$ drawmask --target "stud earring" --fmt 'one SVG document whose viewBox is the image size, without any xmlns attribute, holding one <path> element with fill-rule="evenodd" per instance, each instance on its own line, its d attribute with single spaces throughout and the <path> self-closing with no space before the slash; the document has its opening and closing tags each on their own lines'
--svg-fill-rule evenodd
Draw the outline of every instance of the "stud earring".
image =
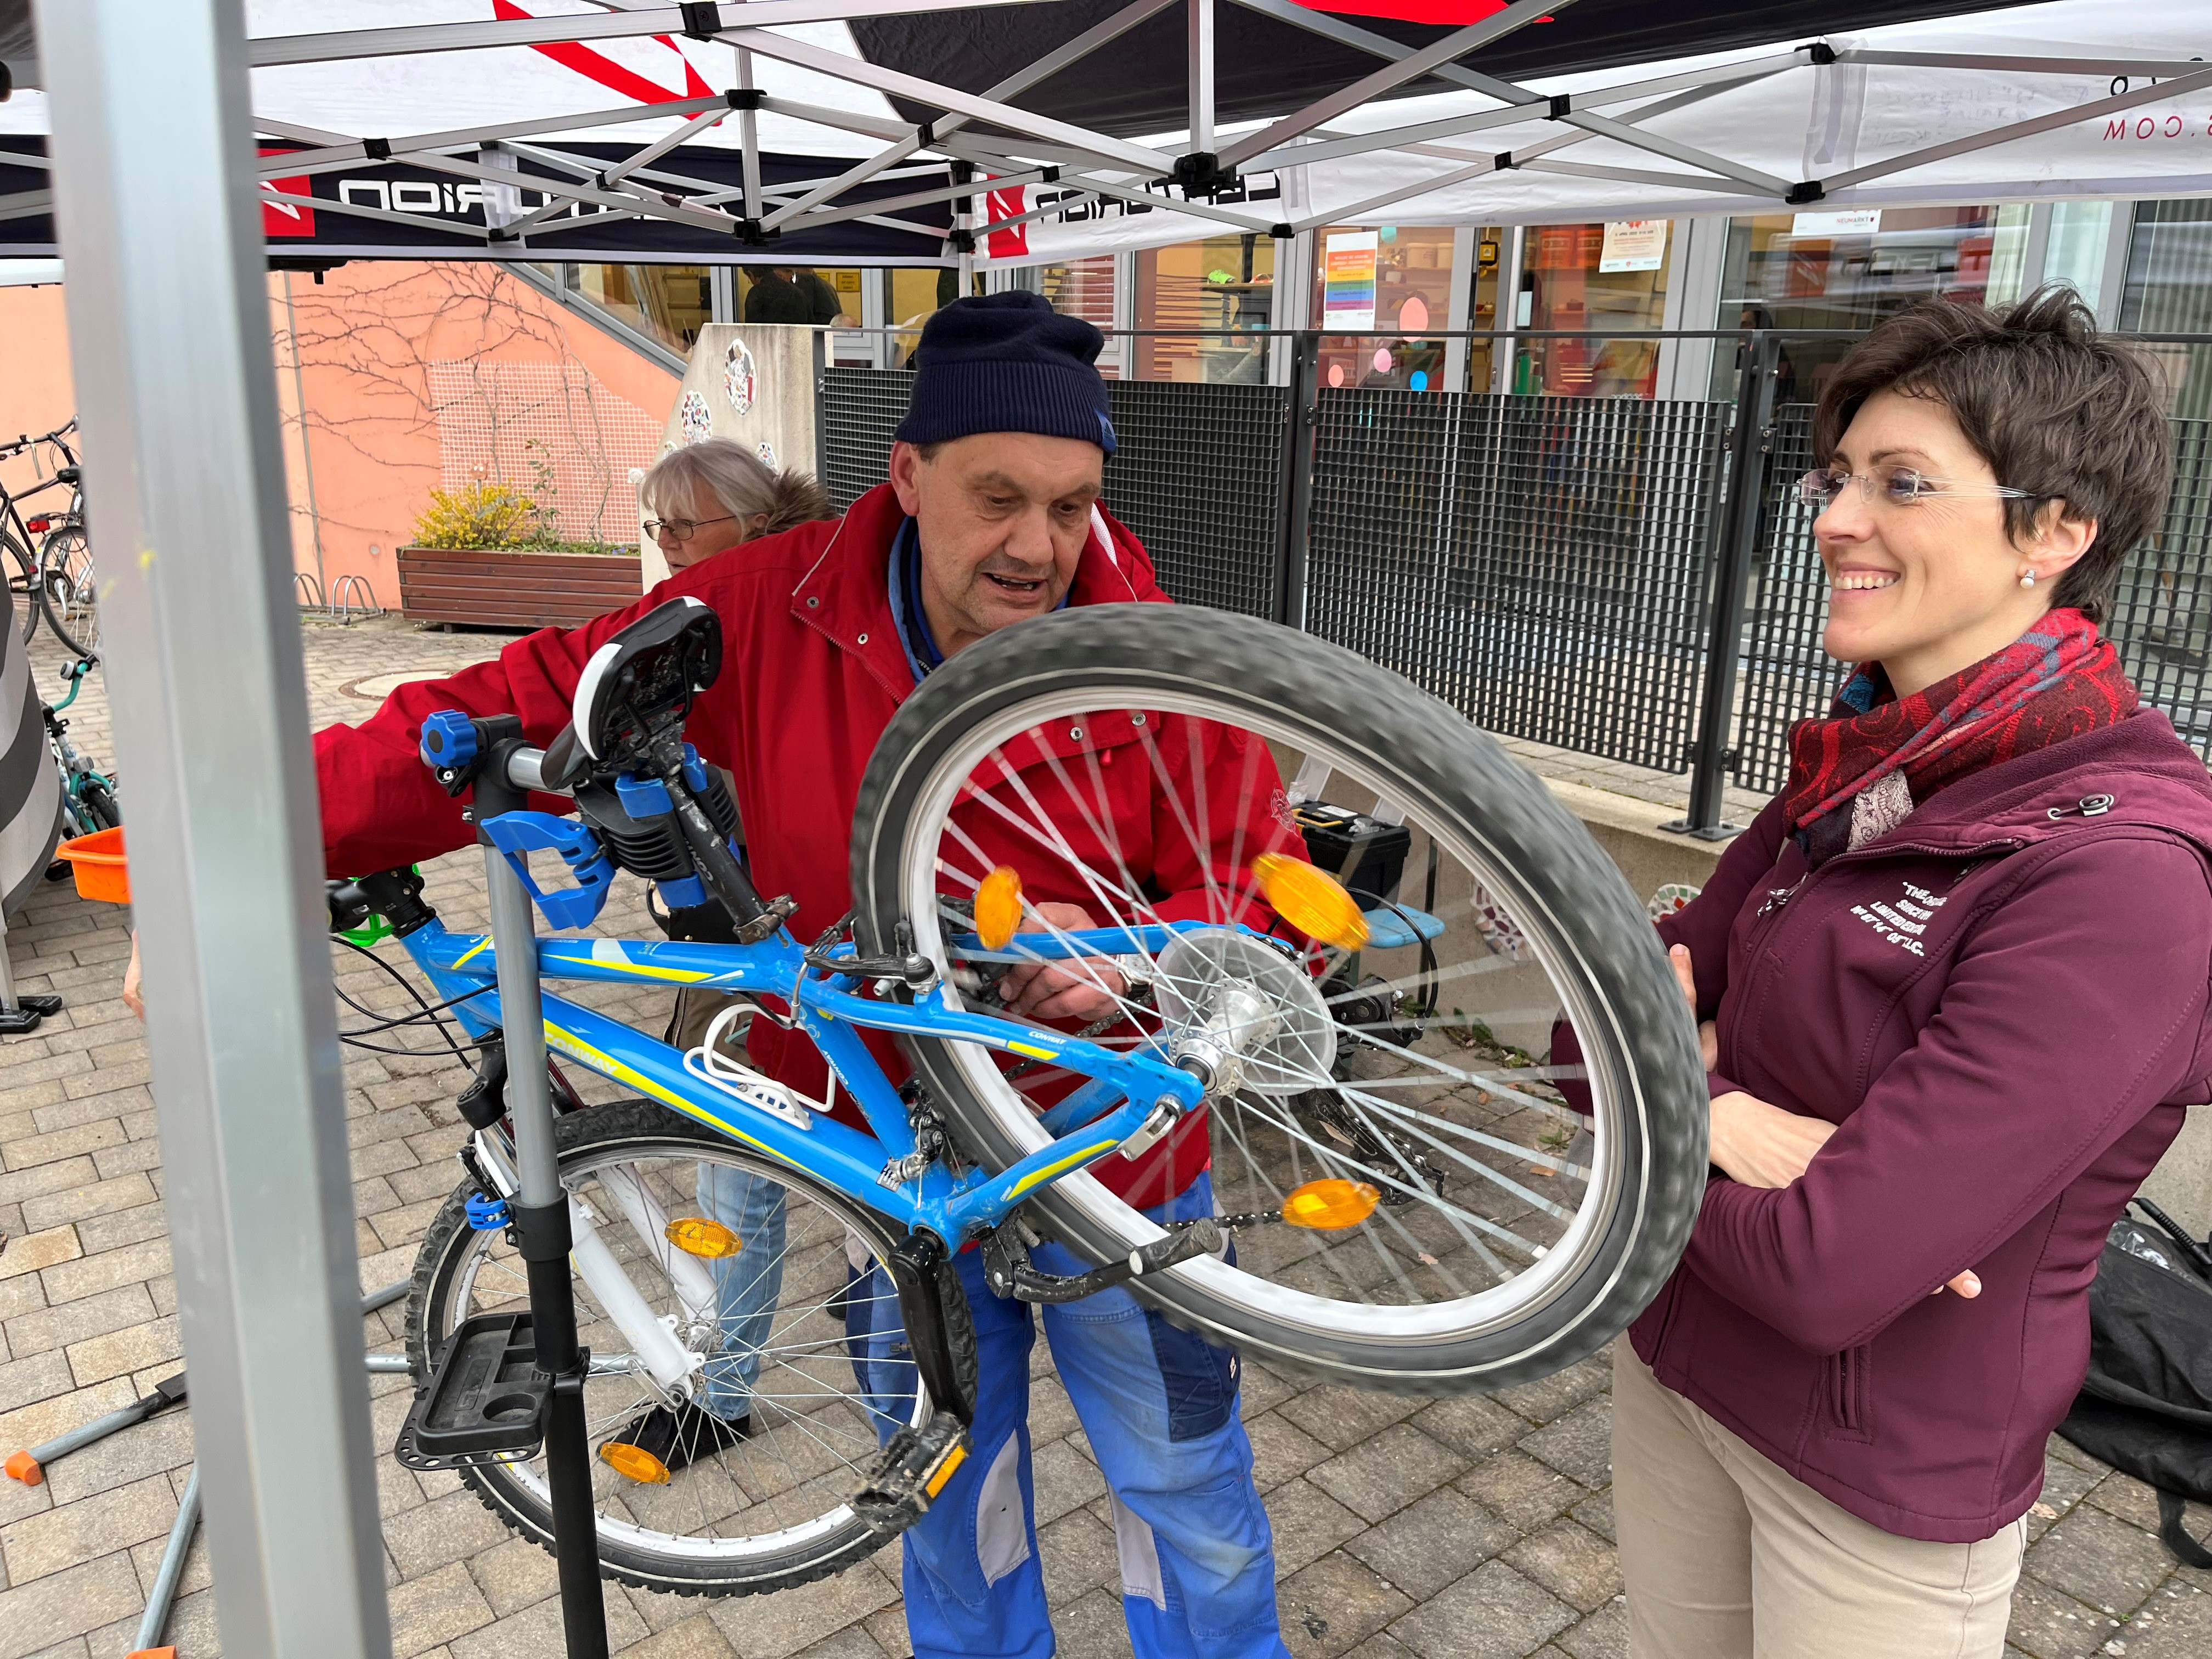
<svg viewBox="0 0 2212 1659">
<path fill-rule="evenodd" d="M 2036 586 L 2037 579 L 2035 572 L 2031 568 L 2023 573 L 2019 579 L 2019 586 L 2024 589 L 2032 589 Z"/>
</svg>

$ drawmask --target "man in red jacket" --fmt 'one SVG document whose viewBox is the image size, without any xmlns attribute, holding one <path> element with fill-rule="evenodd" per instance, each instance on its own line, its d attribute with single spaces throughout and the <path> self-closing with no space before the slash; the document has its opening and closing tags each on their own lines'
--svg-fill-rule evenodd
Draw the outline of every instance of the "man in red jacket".
<svg viewBox="0 0 2212 1659">
<path fill-rule="evenodd" d="M 752 875 L 761 892 L 797 899 L 793 931 L 810 938 L 848 909 L 847 847 L 860 776 L 879 735 L 922 676 L 987 634 L 1067 605 L 1164 601 L 1141 544 L 1098 505 L 1103 464 L 1115 447 L 1093 328 L 1025 293 L 959 300 L 932 318 L 887 483 L 861 497 L 842 520 L 806 525 L 680 573 L 633 606 L 573 631 L 543 630 L 447 681 L 404 685 L 362 726 L 327 728 L 316 741 L 327 865 L 334 876 L 386 869 L 465 845 L 473 836 L 417 757 L 421 720 L 438 708 L 520 714 L 531 741 L 548 742 L 565 722 L 581 666 L 605 638 L 653 605 L 687 593 L 714 607 L 725 629 L 724 669 L 694 710 L 687 733 L 703 756 L 733 774 Z M 1059 1368 L 1111 1491 L 1132 1641 L 1139 1659 L 1275 1659 L 1286 1654 L 1276 1623 L 1271 1538 L 1237 1410 L 1237 1361 L 1115 1291 L 1044 1316 Z M 1048 1656 L 1054 1650 L 1035 1539 L 1026 1418 L 1030 1322 L 1026 1307 L 989 1296 L 972 1250 L 960 1257 L 981 1348 L 973 1454 L 904 1542 L 904 1591 L 916 1655 Z M 1205 793 L 1213 847 L 1171 855 L 1145 821 L 1122 826 L 1125 846 L 1153 848 L 1146 879 L 1172 916 L 1179 893 L 1202 898 L 1207 869 L 1282 840 L 1267 809 L 1278 787 L 1271 762 L 1232 738 L 1164 763 Z M 1196 1113 L 1140 1160 L 1108 1159 L 1092 1172 L 1159 1221 L 1212 1213 L 1206 1116 Z M 744 1437 L 757 1355 L 712 1364 L 704 1404 L 653 1412 L 622 1432 L 685 1462 Z M 1047 1019 L 1087 1019 L 1113 1008 L 1110 979 L 1034 966 L 1014 970 L 1003 990 L 1015 1010 Z M 748 1240 L 780 1253 L 783 1189 L 727 1171 L 732 1189 L 700 1194 Z M 809 1096 L 827 1094 L 822 1060 L 805 1036 L 757 1020 L 748 1044 L 754 1065 Z M 900 1332 L 855 1332 L 862 1388 L 884 1402 L 913 1389 Z M 731 1348 L 755 1352 L 774 1307 L 774 1285 L 721 1312 Z M 1030 896 L 1055 926 L 1087 926 L 1081 893 L 1041 872 Z M 1048 1271 L 1079 1272 L 1083 1265 L 1049 1244 L 1036 1258 Z"/>
</svg>

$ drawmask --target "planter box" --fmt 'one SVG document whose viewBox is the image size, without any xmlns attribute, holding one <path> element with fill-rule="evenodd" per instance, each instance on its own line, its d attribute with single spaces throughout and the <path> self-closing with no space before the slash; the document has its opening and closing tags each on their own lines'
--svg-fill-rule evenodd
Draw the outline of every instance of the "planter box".
<svg viewBox="0 0 2212 1659">
<path fill-rule="evenodd" d="M 411 620 L 532 629 L 547 626 L 573 627 L 639 599 L 643 587 L 640 557 L 494 550 L 442 550 L 404 546 L 397 550 L 400 614 Z"/>
</svg>

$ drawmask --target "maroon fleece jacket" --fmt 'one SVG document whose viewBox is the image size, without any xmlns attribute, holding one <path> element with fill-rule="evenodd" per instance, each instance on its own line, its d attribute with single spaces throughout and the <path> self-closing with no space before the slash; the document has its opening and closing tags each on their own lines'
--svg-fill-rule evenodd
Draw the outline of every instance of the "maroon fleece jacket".
<svg viewBox="0 0 2212 1659">
<path fill-rule="evenodd" d="M 1718 1093 L 1732 1089 L 1839 1126 L 1799 1180 L 1783 1189 L 1757 1189 L 1715 1176 L 1682 1265 L 1631 1333 L 1634 1348 L 1659 1376 L 1797 1479 L 1887 1532 L 1940 1542 L 1984 1540 L 2028 1509 L 2041 1489 L 2045 1437 L 2069 1409 L 2087 1363 L 2087 1291 L 2107 1230 L 2179 1129 L 2185 1104 L 2211 1100 L 2212 783 L 2161 714 L 2148 712 L 1991 768 L 1941 791 L 1891 833 L 1809 873 L 1775 801 L 1729 849 L 1699 899 L 1660 924 L 1665 939 L 1692 951 L 1700 1018 L 1718 1021 Z M 1966 1267 L 1983 1281 L 1978 1298 L 1930 1293 Z"/>
</svg>

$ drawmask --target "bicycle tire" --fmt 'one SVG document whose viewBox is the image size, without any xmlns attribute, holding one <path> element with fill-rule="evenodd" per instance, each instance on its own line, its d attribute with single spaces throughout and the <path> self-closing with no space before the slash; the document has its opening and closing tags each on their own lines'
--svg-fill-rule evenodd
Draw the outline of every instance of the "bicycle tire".
<svg viewBox="0 0 2212 1659">
<path fill-rule="evenodd" d="M 889 951 L 902 919 L 933 949 L 937 928 L 917 919 L 943 878 L 927 813 L 951 811 L 969 754 L 1054 720 L 1068 738 L 1069 709 L 1143 710 L 1189 704 L 1306 750 L 1354 753 L 1386 797 L 1482 848 L 1516 912 L 1545 929 L 1573 982 L 1565 986 L 1594 1092 L 1610 1103 L 1613 1174 L 1606 1205 L 1583 1237 L 1578 1268 L 1559 1260 L 1541 1302 L 1481 1328 L 1443 1329 L 1421 1309 L 1358 1308 L 1359 1323 L 1276 1311 L 1304 1304 L 1225 1263 L 1200 1260 L 1129 1285 L 1171 1321 L 1280 1368 L 1368 1389 L 1422 1394 L 1487 1392 L 1552 1373 L 1601 1348 L 1650 1303 L 1680 1261 L 1705 1189 L 1706 1092 L 1692 1025 L 1646 914 L 1583 826 L 1492 741 L 1445 706 L 1350 652 L 1274 625 L 1191 607 L 1116 605 L 1062 611 L 994 635 L 931 675 L 902 705 L 876 749 L 857 798 L 849 877 L 862 949 Z M 992 1091 L 992 1059 L 979 1045 L 910 1038 L 914 1062 L 970 1155 L 994 1172 L 1037 1150 L 1043 1135 Z M 1100 1265 L 1162 1235 L 1085 1174 L 1042 1188 L 1030 1201 L 1048 1230 Z M 1352 1302 L 1318 1297 L 1322 1307 L 1352 1310 Z M 1030 726 L 1024 709 L 1048 710 Z"/>
<path fill-rule="evenodd" d="M 40 584 L 38 561 L 30 550 L 25 547 L 10 529 L 0 528 L 0 557 L 13 561 L 16 574 L 9 575 L 8 585 L 20 613 L 15 621 L 21 640 L 27 646 L 36 632 L 42 612 L 37 592 Z"/>
<path fill-rule="evenodd" d="M 70 525 L 52 531 L 40 545 L 37 605 L 57 638 L 80 657 L 96 657 L 99 639 L 97 599 L 89 542 L 82 526 Z"/>
<path fill-rule="evenodd" d="M 769 1593 L 815 1581 L 848 1567 L 888 1542 L 840 1505 L 810 1522 L 781 1528 L 791 1540 L 782 1546 L 742 1554 L 733 1547 L 717 1558 L 700 1543 L 601 1516 L 599 1553 L 602 1576 L 636 1587 L 682 1595 L 732 1596 Z M 564 1183 L 578 1181 L 577 1170 L 611 1152 L 631 1151 L 636 1157 L 694 1158 L 705 1152 L 733 1166 L 767 1175 L 821 1206 L 880 1255 L 896 1242 L 880 1214 L 790 1167 L 754 1155 L 724 1136 L 647 1100 L 632 1099 L 586 1109 L 556 1119 L 556 1139 Z M 453 1192 L 428 1228 L 417 1255 L 407 1306 L 406 1348 L 417 1383 L 428 1376 L 432 1332 L 441 1336 L 456 1321 L 451 1297 L 475 1233 L 465 1212 L 475 1183 L 465 1182 Z M 552 1552 L 550 1510 L 542 1493 L 508 1465 L 486 1465 L 459 1470 L 464 1482 L 507 1527 Z M 586 1314 L 586 1291 L 579 1285 L 579 1314 Z"/>
<path fill-rule="evenodd" d="M 88 779 L 81 791 L 83 811 L 98 830 L 119 827 L 123 822 L 121 812 L 113 793 L 105 783 L 96 779 Z"/>
</svg>

